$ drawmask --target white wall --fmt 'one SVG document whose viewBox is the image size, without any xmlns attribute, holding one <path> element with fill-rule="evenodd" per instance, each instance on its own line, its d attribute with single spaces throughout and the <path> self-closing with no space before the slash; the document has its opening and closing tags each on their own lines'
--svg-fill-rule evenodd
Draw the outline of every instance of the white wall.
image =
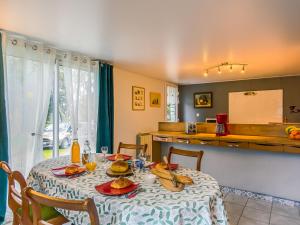
<svg viewBox="0 0 300 225">
<path fill-rule="evenodd" d="M 133 73 L 114 67 L 114 137 L 114 150 L 116 150 L 120 141 L 127 143 L 136 143 L 136 135 L 141 132 L 147 132 L 154 131 L 158 130 L 158 122 L 165 121 L 165 86 L 166 82 L 137 74 Z M 145 88 L 145 111 L 132 111 L 132 86 L 139 86 Z M 150 92 L 157 92 L 161 93 L 161 108 L 156 108 L 150 107 Z"/>
</svg>

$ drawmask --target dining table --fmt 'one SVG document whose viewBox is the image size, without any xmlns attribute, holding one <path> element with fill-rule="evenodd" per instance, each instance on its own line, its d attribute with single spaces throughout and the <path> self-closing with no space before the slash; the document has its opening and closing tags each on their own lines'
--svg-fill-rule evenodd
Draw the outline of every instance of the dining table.
<svg viewBox="0 0 300 225">
<path fill-rule="evenodd" d="M 149 169 L 137 171 L 132 176 L 128 178 L 139 185 L 141 191 L 133 198 L 128 198 L 128 195 L 116 196 L 109 196 L 101 194 L 95 189 L 95 186 L 109 181 L 115 178 L 107 176 L 106 171 L 111 165 L 110 161 L 101 162 L 97 159 L 97 168 L 92 172 L 85 173 L 82 175 L 69 178 L 67 177 L 56 177 L 50 169 L 70 165 L 70 156 L 62 156 L 62 157 L 46 160 L 39 163 L 32 168 L 27 179 L 28 185 L 38 191 L 50 196 L 68 199 L 81 200 L 89 197 L 94 200 L 99 216 L 100 224 L 109 225 L 149 225 L 153 224 L 172 225 L 225 225 L 229 224 L 226 212 L 224 205 L 223 196 L 217 181 L 211 176 L 200 171 L 186 168 L 179 166 L 175 173 L 188 176 L 193 179 L 194 183 L 186 186 L 181 192 L 172 192 L 167 190 L 157 182 L 150 184 L 144 181 L 145 175 L 150 173 Z M 87 213 L 56 209 L 71 222 L 76 225 L 89 224 L 89 218 Z M 98 153 L 96 158 L 101 157 Z"/>
</svg>

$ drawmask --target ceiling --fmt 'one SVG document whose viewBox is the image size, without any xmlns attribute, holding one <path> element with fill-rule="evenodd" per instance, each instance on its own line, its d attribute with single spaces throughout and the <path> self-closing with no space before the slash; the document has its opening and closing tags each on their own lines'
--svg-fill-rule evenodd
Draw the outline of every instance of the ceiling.
<svg viewBox="0 0 300 225">
<path fill-rule="evenodd" d="M 98 58 L 109 61 L 116 66 L 126 70 L 169 81 L 182 84 L 215 82 L 220 81 L 300 74 L 300 0 L 228 0 L 224 1 L 216 0 L 94 0 L 28 0 L 24 1 L 16 0 L 0 0 L 0 28 L 32 36 L 54 44 L 61 48 L 80 52 Z M 240 68 L 234 67 L 232 72 L 224 69 L 221 75 L 216 70 L 210 71 L 207 77 L 202 76 L 206 68 L 226 61 L 230 62 L 247 63 L 246 73 L 240 74 Z"/>
</svg>

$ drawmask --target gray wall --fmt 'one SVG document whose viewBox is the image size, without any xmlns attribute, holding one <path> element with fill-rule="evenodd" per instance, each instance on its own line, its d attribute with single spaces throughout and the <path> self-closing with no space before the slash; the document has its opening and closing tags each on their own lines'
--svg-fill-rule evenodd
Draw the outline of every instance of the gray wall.
<svg viewBox="0 0 300 225">
<path fill-rule="evenodd" d="M 252 90 L 262 90 L 279 89 L 283 89 L 284 99 L 283 98 L 284 111 L 284 118 L 287 117 L 288 122 L 300 122 L 300 113 L 290 113 L 288 107 L 291 105 L 295 105 L 300 108 L 300 76 L 293 76 L 289 77 L 273 78 L 263 79 L 259 79 L 236 81 L 225 82 L 204 84 L 184 85 L 179 85 L 179 117 L 180 121 L 187 121 L 194 122 L 192 121 L 203 122 L 208 117 L 214 117 L 218 113 L 228 113 L 228 92 L 236 92 Z M 198 92 L 207 92 L 213 92 L 213 108 L 203 109 L 195 109 L 193 101 L 193 93 Z M 196 113 L 200 113 L 200 117 L 196 118 Z"/>
<path fill-rule="evenodd" d="M 300 193 L 299 189 L 300 185 L 299 173 L 300 169 L 300 155 L 292 154 L 257 151 L 244 149 L 234 150 L 231 148 L 200 145 L 189 145 L 170 143 L 162 143 L 162 156 L 167 154 L 170 146 L 174 146 L 177 148 L 197 151 L 204 150 L 204 155 L 202 161 L 201 170 L 206 173 L 214 177 L 218 182 L 221 185 L 264 194 L 296 201 L 300 201 Z M 193 159 L 187 157 L 173 155 L 175 156 L 171 160 L 178 163 L 182 166 L 195 169 L 196 161 Z"/>
</svg>

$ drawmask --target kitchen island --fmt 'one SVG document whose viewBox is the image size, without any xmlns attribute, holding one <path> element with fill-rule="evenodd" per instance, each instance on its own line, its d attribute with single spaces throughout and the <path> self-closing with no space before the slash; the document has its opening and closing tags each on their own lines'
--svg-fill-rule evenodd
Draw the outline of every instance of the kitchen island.
<svg viewBox="0 0 300 225">
<path fill-rule="evenodd" d="M 202 165 L 202 171 L 210 174 L 218 180 L 220 184 L 229 187 L 268 195 L 296 201 L 300 201 L 300 141 L 288 139 L 284 131 L 286 125 L 230 125 L 231 135 L 218 137 L 214 133 L 215 125 L 200 123 L 197 128 L 199 133 L 191 135 L 184 132 L 184 123 L 171 123 L 163 122 L 159 124 L 159 130 L 155 132 L 151 132 L 152 140 L 151 150 L 154 159 L 158 159 L 162 156 L 167 154 L 169 147 L 173 146 L 177 148 L 195 151 L 204 150 L 204 155 Z M 193 159 L 179 156 L 175 156 L 173 160 L 178 162 L 184 166 L 193 168 L 194 164 Z"/>
</svg>

